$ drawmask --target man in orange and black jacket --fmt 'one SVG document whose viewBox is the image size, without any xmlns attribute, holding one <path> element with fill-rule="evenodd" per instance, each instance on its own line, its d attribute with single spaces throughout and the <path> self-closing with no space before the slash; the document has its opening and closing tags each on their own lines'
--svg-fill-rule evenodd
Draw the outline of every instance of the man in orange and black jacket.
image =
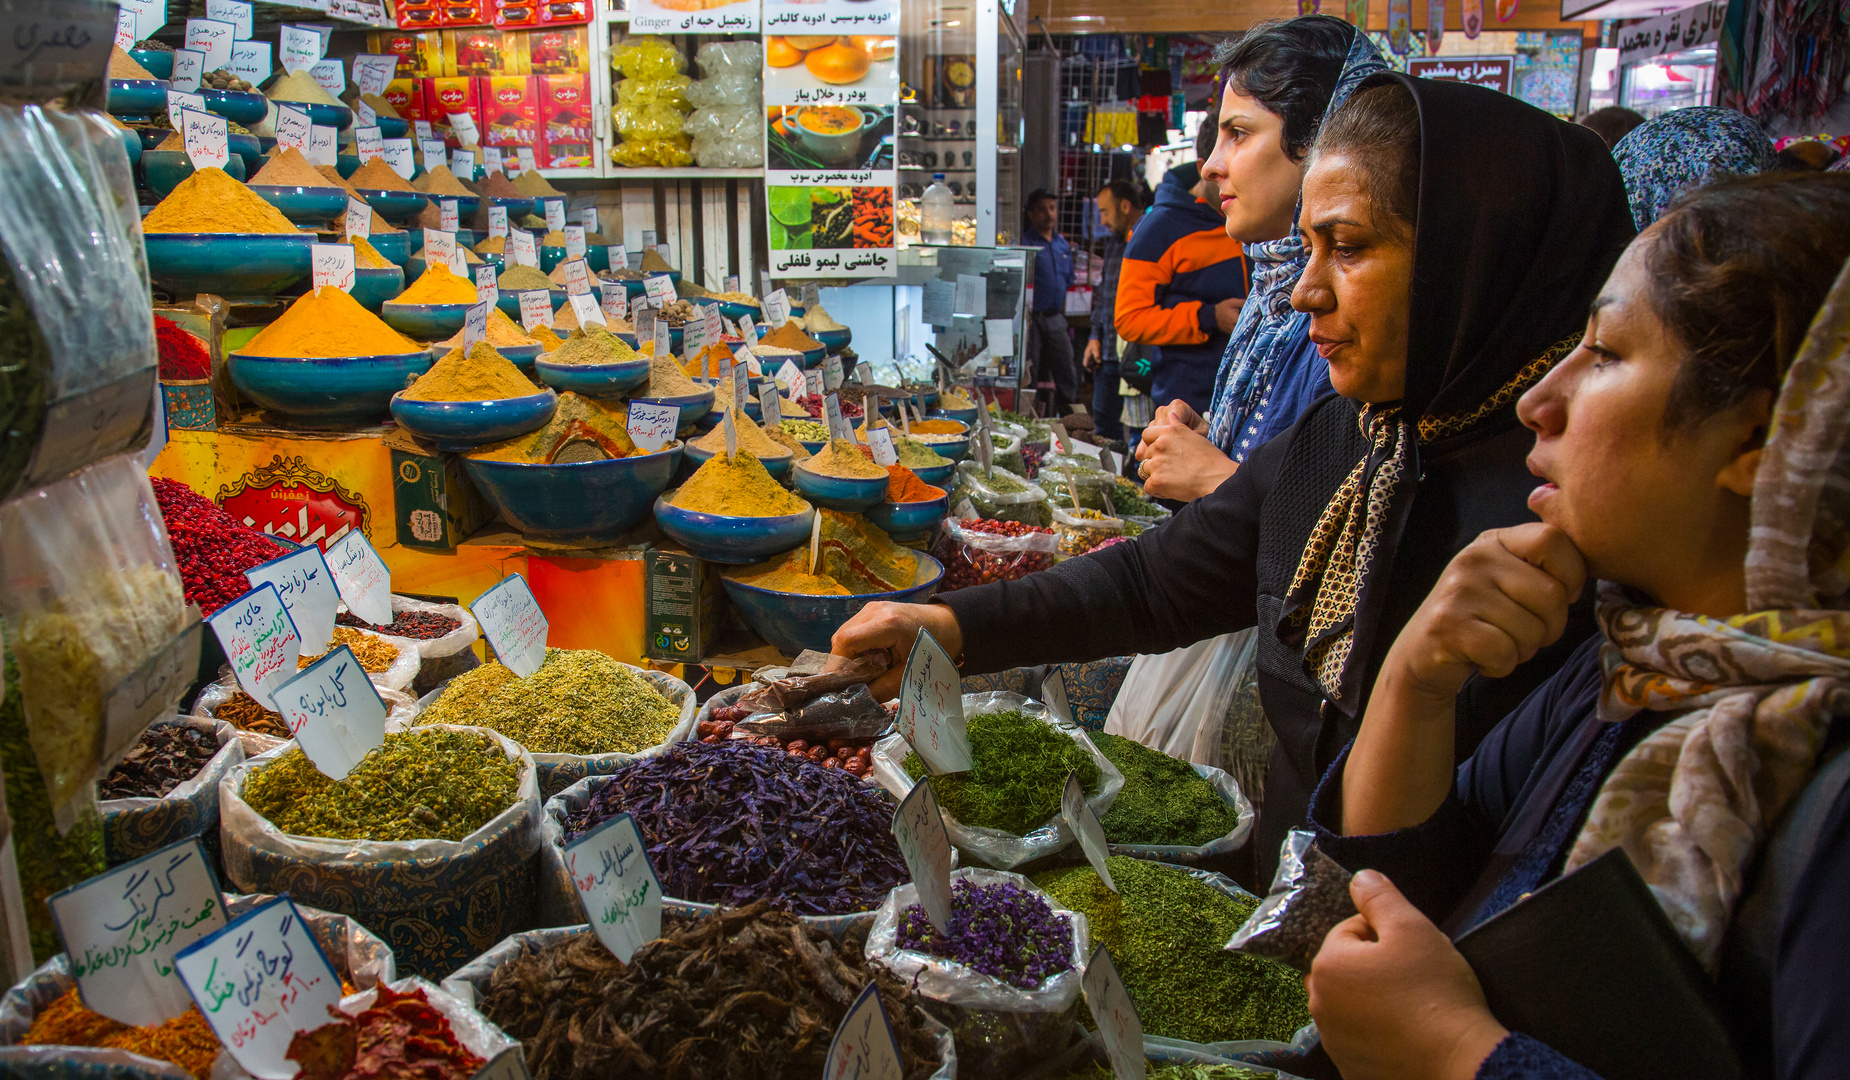
<svg viewBox="0 0 1850 1080">
<path fill-rule="evenodd" d="M 1200 414 L 1211 401 L 1221 358 L 1248 288 L 1249 268 L 1240 243 L 1227 236 L 1213 183 L 1201 181 L 1198 163 L 1172 168 L 1157 189 L 1154 207 L 1139 222 L 1125 250 L 1118 282 L 1114 330 L 1128 342 L 1160 347 L 1149 372 L 1151 398 L 1156 407 L 1183 399 Z M 1205 138 L 1198 138 L 1197 159 L 1210 155 L 1218 131 L 1204 122 Z M 1126 381 L 1140 382 L 1127 366 Z"/>
</svg>

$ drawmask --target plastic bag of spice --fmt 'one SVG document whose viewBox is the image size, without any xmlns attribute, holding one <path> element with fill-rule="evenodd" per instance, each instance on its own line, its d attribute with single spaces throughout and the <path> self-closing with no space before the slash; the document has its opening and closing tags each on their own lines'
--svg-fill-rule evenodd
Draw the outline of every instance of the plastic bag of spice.
<svg viewBox="0 0 1850 1080">
<path fill-rule="evenodd" d="M 954 512 L 961 513 L 961 505 L 966 499 L 979 517 L 992 520 L 1016 521 L 1035 526 L 1047 526 L 1050 520 L 1048 495 L 1036 484 L 999 466 L 987 474 L 978 463 L 966 460 L 958 463 L 955 486 L 948 500 Z"/>
<path fill-rule="evenodd" d="M 942 817 L 954 845 L 990 866 L 1005 870 L 1065 849 L 1075 840 L 1058 813 L 1019 836 L 993 828 L 963 825 L 946 809 Z M 1086 799 L 1095 814 L 1103 815 L 1110 808 L 1124 782 L 1123 775 L 1095 746 L 1082 728 L 1052 718 L 1043 703 L 1006 691 L 962 695 L 965 719 L 988 713 L 1015 710 L 1045 722 L 1083 747 L 1098 766 L 1101 782 L 1098 790 Z M 875 778 L 898 799 L 903 800 L 915 783 L 902 764 L 910 749 L 903 735 L 896 732 L 877 742 L 872 755 Z"/>
<path fill-rule="evenodd" d="M 901 916 L 918 903 L 917 886 L 908 883 L 893 890 L 876 913 L 866 946 L 867 959 L 888 969 L 925 998 L 928 1010 L 950 1026 L 957 1043 L 960 1063 L 977 1075 L 1003 1075 L 1021 1070 L 1048 1047 L 1059 1045 L 1070 1031 L 1079 1008 L 1084 966 L 1091 952 L 1086 917 L 1061 906 L 1019 874 L 966 867 L 951 873 L 954 890 L 960 882 L 973 886 L 1013 885 L 1043 902 L 1072 933 L 1064 970 L 1046 977 L 1034 988 L 1025 988 L 962 963 L 898 944 Z"/>
<path fill-rule="evenodd" d="M 1256 812 L 1233 778 L 1223 770 L 1198 763 L 1189 763 L 1196 775 L 1209 782 L 1223 801 L 1236 811 L 1238 824 L 1226 834 L 1202 845 L 1192 846 L 1157 844 L 1108 844 L 1110 854 L 1185 863 L 1197 862 L 1206 858 L 1230 854 L 1246 844 L 1252 833 Z"/>
<path fill-rule="evenodd" d="M 420 990 L 433 1009 L 447 1021 L 457 1042 L 470 1052 L 489 1063 L 506 1051 L 522 1053 L 520 1042 L 506 1034 L 475 1007 L 472 996 L 460 996 L 414 974 L 399 980 L 386 980 L 385 985 L 393 992 L 402 995 Z M 346 1016 L 358 1016 L 376 1003 L 379 997 L 378 984 L 342 998 L 338 1007 Z M 238 1080 L 247 1075 L 241 1068 L 221 1068 L 215 1074 L 213 1080 Z M 412 1030 L 416 1037 L 443 1039 L 432 1032 Z M 487 1068 L 485 1064 L 476 1074 L 481 1076 Z"/>
<path fill-rule="evenodd" d="M 363 628 L 337 625 L 335 638 L 329 649 L 343 643 L 342 638 L 353 649 L 375 687 L 382 690 L 409 691 L 417 678 L 422 662 L 417 640 L 394 637 Z M 384 644 L 395 650 L 395 656 L 383 670 L 374 670 L 377 665 L 370 662 L 366 646 L 352 639 L 355 634 L 367 644 Z M 304 659 L 310 662 L 320 657 L 304 654 Z M 227 666 L 218 672 L 222 677 L 228 670 Z"/>
<path fill-rule="evenodd" d="M 196 617 L 185 604 L 182 584 L 147 473 L 126 455 L 95 465 L 66 480 L 27 492 L 0 507 L 0 616 L 4 616 L 7 647 L 18 661 L 26 727 L 60 833 L 67 832 L 94 797 L 93 782 L 136 741 L 151 720 L 174 712 L 190 683 L 191 670 L 162 682 L 168 667 L 198 662 L 181 654 L 197 645 Z"/>
<path fill-rule="evenodd" d="M 279 713 L 265 711 L 239 689 L 234 675 L 226 674 L 215 682 L 202 688 L 191 706 L 191 715 L 196 718 L 224 721 L 236 729 L 248 759 L 266 753 L 290 741 L 286 724 Z M 419 702 L 405 693 L 376 686 L 389 711 L 386 722 L 389 731 L 408 726 L 419 710 Z"/>
<path fill-rule="evenodd" d="M 395 622 L 384 627 L 371 627 L 344 611 L 337 619 L 342 624 L 375 631 L 398 639 L 414 641 L 422 664 L 410 689 L 414 695 L 422 695 L 446 681 L 481 664 L 473 646 L 480 637 L 479 626 L 469 611 L 460 605 L 428 602 L 394 594 L 390 598 Z M 449 621 L 456 624 L 453 629 L 441 630 Z"/>
<path fill-rule="evenodd" d="M 1060 561 L 1089 552 L 1110 539 L 1125 535 L 1126 527 L 1123 520 L 1106 516 L 1097 510 L 1083 509 L 1075 511 L 1055 505 L 1050 508 Z"/>
<path fill-rule="evenodd" d="M 486 729 L 438 725 L 431 728 L 488 734 L 519 767 L 519 790 L 511 806 L 460 840 L 422 839 L 392 842 L 352 841 L 287 834 L 255 811 L 241 796 L 246 779 L 293 749 L 293 743 L 234 766 L 220 783 L 221 840 L 227 877 L 243 890 L 291 894 L 297 901 L 349 914 L 387 940 L 403 970 L 438 979 L 522 925 L 530 925 L 533 896 L 531 859 L 538 847 L 541 811 L 536 770 L 529 755 L 511 740 Z"/>
<path fill-rule="evenodd" d="M 939 593 L 996 581 L 1013 581 L 1053 565 L 1060 540 L 1051 529 L 1014 522 L 967 520 L 951 517 L 944 521 L 934 554 L 946 567 Z"/>
<path fill-rule="evenodd" d="M 1307 974 L 1329 931 L 1343 920 L 1358 914 L 1349 890 L 1351 873 L 1322 852 L 1314 843 L 1314 832 L 1293 829 L 1281 845 L 1280 860 L 1270 892 L 1228 942 L 1225 949 L 1271 958 Z"/>
<path fill-rule="evenodd" d="M 187 717 L 166 722 L 150 727 L 184 727 L 202 731 L 217 741 L 219 749 L 199 770 L 163 795 L 104 798 L 99 803 L 103 821 L 106 858 L 112 867 L 191 836 L 199 836 L 209 851 L 216 850 L 219 816 L 217 784 L 232 766 L 245 760 L 245 749 L 236 729 L 226 722 Z"/>
</svg>

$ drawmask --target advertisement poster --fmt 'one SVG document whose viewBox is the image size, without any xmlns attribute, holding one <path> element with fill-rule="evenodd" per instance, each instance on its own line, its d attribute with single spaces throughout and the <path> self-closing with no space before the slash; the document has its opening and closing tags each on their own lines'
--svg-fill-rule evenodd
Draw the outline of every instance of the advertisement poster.
<svg viewBox="0 0 1850 1080">
<path fill-rule="evenodd" d="M 895 275 L 894 196 L 896 177 L 891 139 L 899 93 L 897 62 L 898 0 L 769 0 L 764 4 L 767 200 L 770 270 L 773 277 L 873 277 Z"/>
<path fill-rule="evenodd" d="M 630 28 L 633 33 L 703 33 L 707 34 L 758 33 L 760 19 L 759 0 L 629 0 Z"/>
</svg>

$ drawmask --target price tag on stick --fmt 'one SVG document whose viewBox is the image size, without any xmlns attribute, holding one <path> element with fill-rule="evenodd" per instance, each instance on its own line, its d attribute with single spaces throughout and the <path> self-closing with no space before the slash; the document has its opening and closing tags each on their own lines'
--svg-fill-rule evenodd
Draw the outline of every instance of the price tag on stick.
<svg viewBox="0 0 1850 1080">
<path fill-rule="evenodd" d="M 568 872 L 583 904 L 591 927 L 602 944 L 625 964 L 643 944 L 660 937 L 662 914 L 662 888 L 648 857 L 644 840 L 630 813 L 620 813 L 565 846 L 563 852 Z"/>
<path fill-rule="evenodd" d="M 1049 673 L 1043 681 L 1041 687 L 1041 700 L 1047 705 L 1049 713 L 1059 721 L 1070 724 L 1075 723 L 1066 693 L 1063 674 L 1056 670 Z M 1072 481 L 1069 475 L 1069 486 Z"/>
<path fill-rule="evenodd" d="M 1102 944 L 1094 952 L 1086 967 L 1082 986 L 1113 1069 L 1115 1080 L 1145 1080 L 1147 1068 L 1140 1020 L 1106 948 Z"/>
<path fill-rule="evenodd" d="M 383 141 L 382 131 L 375 123 L 359 126 L 354 129 L 355 143 L 355 153 L 363 163 L 372 160 L 383 157 Z M 365 107 L 363 101 L 360 106 Z"/>
<path fill-rule="evenodd" d="M 310 134 L 307 148 L 305 152 L 311 164 L 333 166 L 337 161 L 337 129 L 331 126 L 313 125 L 310 129 Z"/>
<path fill-rule="evenodd" d="M 947 936 L 950 932 L 951 904 L 951 842 L 930 783 L 918 782 L 901 803 L 894 816 L 892 829 L 917 891 L 920 903 L 934 927 Z"/>
<path fill-rule="evenodd" d="M 1115 893 L 1116 888 L 1107 866 L 1108 849 L 1104 833 L 1096 815 L 1087 802 L 1076 773 L 1070 773 L 1063 793 L 1062 804 L 1063 819 L 1068 829 L 1078 838 L 1083 852 L 1106 887 Z"/>
<path fill-rule="evenodd" d="M 455 233 L 460 227 L 459 200 L 452 198 L 446 198 L 439 201 L 440 230 L 449 233 Z"/>
<path fill-rule="evenodd" d="M 565 246 L 568 259 L 582 259 L 586 253 L 586 235 L 584 227 L 580 225 L 567 225 L 564 230 L 566 241 Z"/>
<path fill-rule="evenodd" d="M 205 56 L 203 52 L 187 49 L 181 49 L 174 52 L 173 66 L 169 84 L 171 90 L 190 92 L 197 91 L 204 73 Z"/>
<path fill-rule="evenodd" d="M 884 466 L 894 465 L 898 463 L 897 455 L 890 428 L 883 424 L 878 427 L 870 427 L 867 432 L 871 451 L 875 463 Z"/>
<path fill-rule="evenodd" d="M 904 1074 L 897 1041 L 881 1000 L 877 983 L 869 982 L 844 1017 L 833 1038 L 825 1065 L 824 1080 L 901 1080 Z"/>
<path fill-rule="evenodd" d="M 280 31 L 280 43 L 279 60 L 286 72 L 295 73 L 312 68 L 322 57 L 323 39 L 319 32 L 311 28 L 289 25 L 283 25 Z"/>
<path fill-rule="evenodd" d="M 803 375 L 803 371 L 790 360 L 785 360 L 778 368 L 774 379 L 783 385 L 787 392 L 794 395 L 803 395 L 807 389 Z"/>
<path fill-rule="evenodd" d="M 478 303 L 466 310 L 463 331 L 463 341 L 465 350 L 471 349 L 485 338 L 487 325 L 493 304 L 486 300 L 478 299 Z"/>
<path fill-rule="evenodd" d="M 353 59 L 353 78 L 362 94 L 377 95 L 383 94 L 390 81 L 396 72 L 397 56 L 389 54 L 358 54 Z"/>
<path fill-rule="evenodd" d="M 582 329 L 593 325 L 608 325 L 598 299 L 587 292 L 569 295 L 567 300 Z"/>
<path fill-rule="evenodd" d="M 482 147 L 483 157 L 483 167 L 485 172 L 491 175 L 503 173 L 504 169 L 502 150 L 498 147 Z"/>
<path fill-rule="evenodd" d="M 914 642 L 904 672 L 896 726 L 933 773 L 965 772 L 973 765 L 961 699 L 960 676 L 951 658 L 928 631 L 921 630 Z"/>
<path fill-rule="evenodd" d="M 728 409 L 722 413 L 722 424 L 725 438 L 727 461 L 732 463 L 736 458 L 738 447 L 738 436 L 734 410 Z"/>
<path fill-rule="evenodd" d="M 636 445 L 651 453 L 656 452 L 674 440 L 678 426 L 679 407 L 632 400 L 628 408 L 627 434 Z"/>
<path fill-rule="evenodd" d="M 664 308 L 675 303 L 677 296 L 672 279 L 666 274 L 653 274 L 644 279 L 646 294 L 652 306 L 659 308 Z"/>
<path fill-rule="evenodd" d="M 565 263 L 566 290 L 569 295 L 588 294 L 591 290 L 592 275 L 587 261 L 580 257 Z"/>
<path fill-rule="evenodd" d="M 531 232 L 521 228 L 510 230 L 509 237 L 509 247 L 515 264 L 529 266 L 537 268 L 539 264 L 537 244 Z"/>
<path fill-rule="evenodd" d="M 600 282 L 601 305 L 607 320 L 625 320 L 627 316 L 627 291 L 623 283 L 619 282 Z"/>
<path fill-rule="evenodd" d="M 343 779 L 368 752 L 382 744 L 388 709 L 349 646 L 341 644 L 277 688 L 274 697 L 292 735 L 316 769 L 333 780 Z"/>
<path fill-rule="evenodd" d="M 187 19 L 185 26 L 185 49 L 202 53 L 205 72 L 215 71 L 229 63 L 233 44 L 236 39 L 236 27 L 232 24 L 211 19 L 195 19 Z"/>
<path fill-rule="evenodd" d="M 656 318 L 654 325 L 653 340 L 654 356 L 668 356 L 671 352 L 671 340 L 672 330 L 666 319 Z"/>
<path fill-rule="evenodd" d="M 412 140 L 405 138 L 382 140 L 382 154 L 389 167 L 402 178 L 408 180 L 415 171 L 414 150 Z"/>
<path fill-rule="evenodd" d="M 313 545 L 307 545 L 287 554 L 255 566 L 245 572 L 245 577 L 253 589 L 269 584 L 275 587 L 300 637 L 300 648 L 312 656 L 326 651 L 334 630 L 340 597 L 326 562 L 319 548 Z"/>
<path fill-rule="evenodd" d="M 529 586 L 519 574 L 511 574 L 479 596 L 470 608 L 501 663 L 523 678 L 538 670 L 545 658 L 548 622 Z"/>
<path fill-rule="evenodd" d="M 478 303 L 486 303 L 492 305 L 498 303 L 499 293 L 495 268 L 492 264 L 484 264 L 474 270 L 474 281 L 476 286 Z"/>
<path fill-rule="evenodd" d="M 387 625 L 393 621 L 389 569 L 362 531 L 354 528 L 327 549 L 326 560 L 342 598 L 354 615 L 374 626 Z"/>
<path fill-rule="evenodd" d="M 300 652 L 300 637 L 275 587 L 265 583 L 217 610 L 207 620 L 221 644 L 240 687 L 266 709 L 274 709 L 271 691 L 295 671 Z"/>
<path fill-rule="evenodd" d="M 224 168 L 229 161 L 228 138 L 228 123 L 226 118 L 188 109 L 182 112 L 183 145 L 190 161 L 196 169 L 211 167 Z"/>
<path fill-rule="evenodd" d="M 764 299 L 763 308 L 767 323 L 773 330 L 789 319 L 789 304 L 785 290 L 780 288 L 772 291 Z"/>
<path fill-rule="evenodd" d="M 815 514 L 812 519 L 812 531 L 810 541 L 810 550 L 808 571 L 811 575 L 816 574 L 820 559 L 820 531 L 823 518 L 822 514 Z"/>
<path fill-rule="evenodd" d="M 550 292 L 546 290 L 530 290 L 519 293 L 519 303 L 522 323 L 525 329 L 531 330 L 537 326 L 554 326 L 554 318 Z"/>
<path fill-rule="evenodd" d="M 558 232 L 563 230 L 567 224 L 564 199 L 551 198 L 542 200 L 545 221 L 549 232 Z"/>
<path fill-rule="evenodd" d="M 341 997 L 341 982 L 290 898 L 280 896 L 183 949 L 174 960 L 179 976 L 215 1034 L 244 1070 L 263 1080 L 282 1080 L 298 1075 L 299 1065 L 285 1056 L 295 1034 L 325 1025 Z"/>
<path fill-rule="evenodd" d="M 488 232 L 490 238 L 504 238 L 508 236 L 508 222 L 507 207 L 498 205 L 489 207 L 489 225 Z"/>
</svg>

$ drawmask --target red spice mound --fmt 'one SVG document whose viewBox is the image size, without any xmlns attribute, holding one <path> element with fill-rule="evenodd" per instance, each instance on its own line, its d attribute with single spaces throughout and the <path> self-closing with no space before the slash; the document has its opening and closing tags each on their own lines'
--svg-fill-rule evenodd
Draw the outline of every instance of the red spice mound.
<svg viewBox="0 0 1850 1080">
<path fill-rule="evenodd" d="M 352 1018 L 331 1007 L 335 1022 L 294 1036 L 285 1057 L 303 1066 L 297 1080 L 468 1080 L 486 1062 L 462 1045 L 445 1017 L 430 1004 L 422 988 L 400 994 L 381 983 L 375 1003 Z"/>
<path fill-rule="evenodd" d="M 185 600 L 197 604 L 206 616 L 250 590 L 244 571 L 286 553 L 286 549 L 264 534 L 237 523 L 219 507 L 180 482 L 162 478 L 151 479 L 183 581 Z"/>
<path fill-rule="evenodd" d="M 164 381 L 204 380 L 210 377 L 210 356 L 203 344 L 192 334 L 165 317 L 154 316 L 159 360 L 159 377 Z"/>
</svg>

